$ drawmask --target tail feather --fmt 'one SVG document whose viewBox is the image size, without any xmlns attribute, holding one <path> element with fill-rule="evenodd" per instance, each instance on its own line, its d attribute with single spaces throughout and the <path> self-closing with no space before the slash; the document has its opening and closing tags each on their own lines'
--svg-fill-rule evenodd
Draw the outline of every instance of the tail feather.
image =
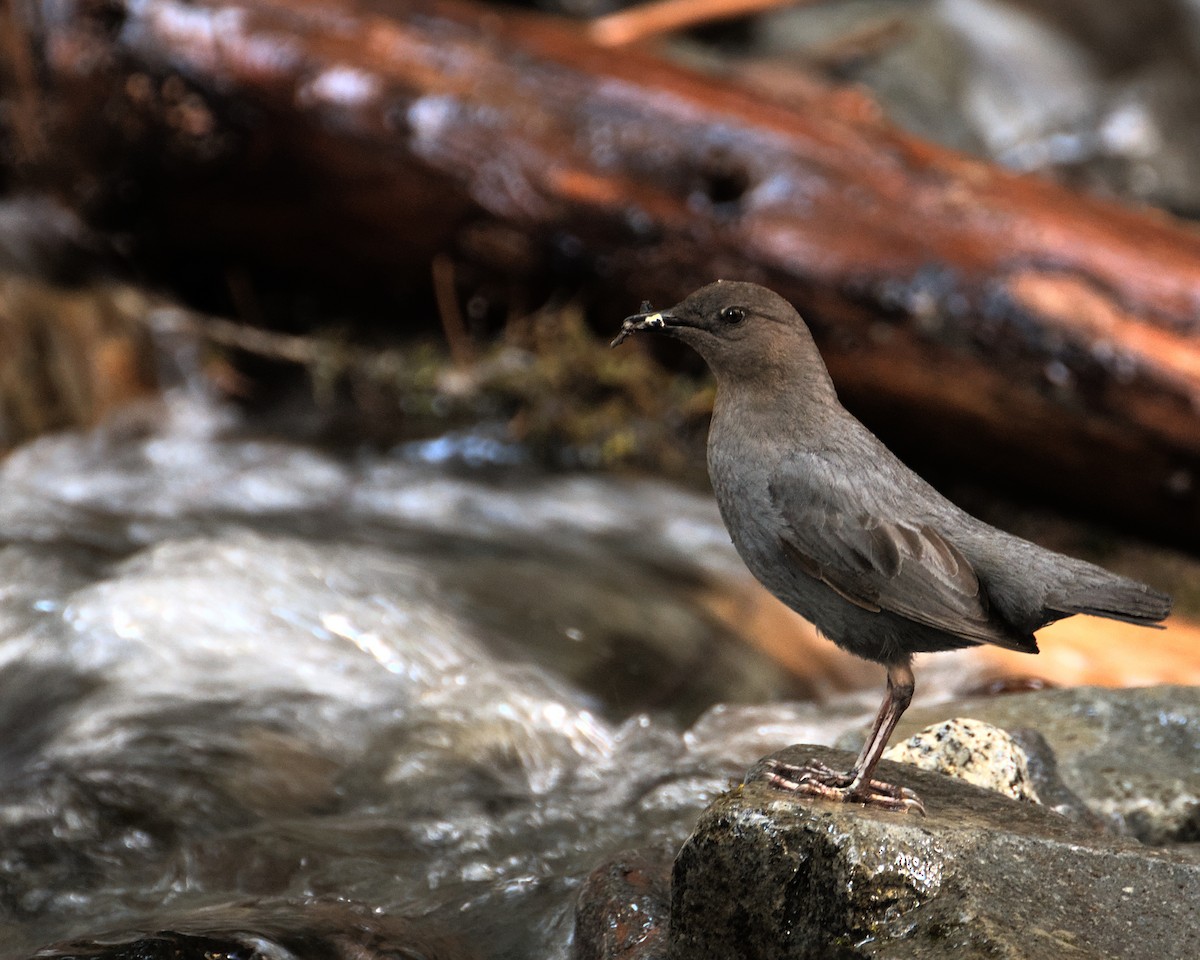
<svg viewBox="0 0 1200 960">
<path fill-rule="evenodd" d="M 1144 626 L 1155 626 L 1170 614 L 1173 602 L 1171 597 L 1144 584 L 1126 578 L 1114 576 L 1106 581 L 1077 586 L 1063 590 L 1059 595 L 1048 598 L 1047 609 L 1063 614 L 1087 614 Z"/>
</svg>

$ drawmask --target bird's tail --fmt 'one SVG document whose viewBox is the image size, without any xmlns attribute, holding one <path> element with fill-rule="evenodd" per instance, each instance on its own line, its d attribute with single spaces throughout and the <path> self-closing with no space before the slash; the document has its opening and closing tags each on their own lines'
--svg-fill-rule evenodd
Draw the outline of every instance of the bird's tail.
<svg viewBox="0 0 1200 960">
<path fill-rule="evenodd" d="M 1105 572 L 1105 579 L 1073 585 L 1048 598 L 1047 608 L 1063 614 L 1086 614 L 1146 626 L 1154 626 L 1167 617 L 1171 611 L 1173 601 L 1171 597 L 1142 583 Z"/>
</svg>

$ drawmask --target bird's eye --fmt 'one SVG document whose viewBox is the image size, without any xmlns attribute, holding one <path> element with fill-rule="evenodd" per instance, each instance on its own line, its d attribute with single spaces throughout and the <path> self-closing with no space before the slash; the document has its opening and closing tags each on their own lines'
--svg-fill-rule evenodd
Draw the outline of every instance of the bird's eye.
<svg viewBox="0 0 1200 960">
<path fill-rule="evenodd" d="M 746 312 L 744 308 L 736 306 L 730 306 L 723 309 L 720 314 L 721 319 L 728 324 L 737 324 L 745 320 Z"/>
</svg>

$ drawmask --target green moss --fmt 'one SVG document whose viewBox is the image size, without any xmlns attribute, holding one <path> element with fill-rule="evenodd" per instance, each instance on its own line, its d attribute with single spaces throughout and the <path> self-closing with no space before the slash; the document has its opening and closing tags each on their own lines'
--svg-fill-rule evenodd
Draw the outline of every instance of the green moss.
<svg viewBox="0 0 1200 960">
<path fill-rule="evenodd" d="M 470 362 L 455 361 L 441 343 L 420 342 L 378 352 L 326 338 L 309 339 L 304 355 L 289 354 L 307 369 L 319 404 L 344 388 L 367 416 L 399 421 L 406 436 L 425 435 L 486 420 L 505 422 L 511 440 L 524 446 L 535 459 L 549 465 L 637 468 L 698 483 L 704 475 L 703 443 L 714 392 L 708 381 L 669 371 L 656 361 L 642 342 L 635 341 L 616 351 L 590 329 L 578 304 L 544 309 L 511 321 L 495 341 L 478 348 Z"/>
</svg>

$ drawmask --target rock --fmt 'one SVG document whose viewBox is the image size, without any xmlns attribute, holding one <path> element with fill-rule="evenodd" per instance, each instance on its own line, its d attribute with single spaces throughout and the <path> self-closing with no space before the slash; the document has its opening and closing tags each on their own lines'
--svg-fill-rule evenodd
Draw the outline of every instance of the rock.
<svg viewBox="0 0 1200 960">
<path fill-rule="evenodd" d="M 266 899 L 161 913 L 162 929 L 152 922 L 91 937 L 46 946 L 28 960 L 251 960 L 317 958 L 328 960 L 476 960 L 483 955 L 462 939 L 435 928 L 427 919 L 385 915 L 352 902 L 309 899 L 283 901 Z"/>
<path fill-rule="evenodd" d="M 1014 732 L 1028 728 L 1042 733 L 1057 758 L 1058 772 L 1069 791 L 1077 795 L 1094 814 L 1149 844 L 1200 840 L 1200 725 L 1200 687 L 1161 686 L 1126 689 L 1083 687 L 999 697 L 960 700 L 912 711 L 904 717 L 896 733 L 897 739 L 947 717 L 967 715 Z"/>
<path fill-rule="evenodd" d="M 1013 799 L 1041 803 L 1029 772 L 1026 754 L 1019 743 L 1006 731 L 993 725 L 969 718 L 960 717 L 927 727 L 908 739 L 891 747 L 884 755 L 886 759 L 955 777 L 969 783 L 998 792 Z"/>
<path fill-rule="evenodd" d="M 1024 728 L 1012 731 L 1013 740 L 1020 745 L 1026 757 L 1027 768 L 1033 785 L 1043 805 L 1097 833 L 1117 834 L 1122 832 L 1111 820 L 1098 816 L 1064 783 L 1058 768 L 1058 759 L 1043 735 L 1035 730 Z"/>
<path fill-rule="evenodd" d="M 665 960 L 667 953 L 667 936 L 670 902 L 670 854 L 664 850 L 652 851 L 627 851 L 617 855 L 593 871 L 585 881 L 580 891 L 576 912 L 572 960 Z"/>
<path fill-rule="evenodd" d="M 1115 957 L 1152 960 L 1200 955 L 1200 862 L 1193 852 L 1147 849 L 1127 839 L 1101 836 L 1038 805 L 1017 802 L 961 781 L 884 761 L 879 776 L 911 786 L 924 798 L 928 817 L 796 798 L 762 783 L 762 760 L 741 785 L 711 804 L 675 860 L 669 956 L 675 960 L 846 958 L 1020 958 L 1026 960 Z M 853 757 L 840 751 L 802 745 L 773 755 L 786 764 L 812 759 L 847 768 Z"/>
</svg>

